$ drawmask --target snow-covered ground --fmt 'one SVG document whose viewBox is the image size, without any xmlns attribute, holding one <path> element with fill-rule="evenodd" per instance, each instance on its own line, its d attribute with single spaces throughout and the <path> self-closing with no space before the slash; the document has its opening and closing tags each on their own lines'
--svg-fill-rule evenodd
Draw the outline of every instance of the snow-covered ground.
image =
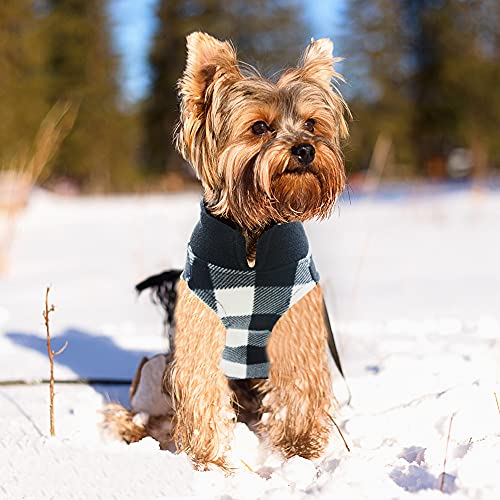
<svg viewBox="0 0 500 500">
<path fill-rule="evenodd" d="M 241 471 L 227 478 L 221 472 L 194 472 L 186 457 L 159 450 L 156 442 L 149 438 L 131 446 L 104 438 L 98 430 L 99 410 L 108 399 L 127 402 L 127 386 L 56 385 L 56 438 L 49 438 L 47 385 L 0 385 L 0 499 L 176 498 L 265 499 L 304 498 L 375 499 L 417 498 L 500 499 L 500 415 L 493 392 L 500 396 L 500 191 L 432 189 L 425 187 L 386 191 L 384 196 L 344 198 L 331 221 L 306 225 L 322 280 L 353 397 L 351 407 L 344 407 L 337 419 L 352 450 L 349 454 L 338 437 L 334 435 L 328 453 L 315 463 L 299 458 L 284 461 L 264 448 L 244 424 L 237 424 L 233 449 L 235 463 L 241 463 Z M 38 191 L 20 220 L 11 254 L 8 274 L 0 280 L 0 381 L 35 380 L 49 376 L 41 312 L 46 284 L 52 286 L 51 300 L 57 308 L 52 317 L 53 345 L 56 350 L 68 339 L 68 349 L 55 360 L 57 379 L 96 378 L 130 379 L 141 356 L 163 351 L 165 342 L 161 334 L 161 314 L 145 296 L 137 299 L 132 286 L 147 275 L 183 265 L 186 241 L 198 214 L 198 195 L 64 199 Z M 444 494 L 439 490 L 449 433 Z"/>
</svg>

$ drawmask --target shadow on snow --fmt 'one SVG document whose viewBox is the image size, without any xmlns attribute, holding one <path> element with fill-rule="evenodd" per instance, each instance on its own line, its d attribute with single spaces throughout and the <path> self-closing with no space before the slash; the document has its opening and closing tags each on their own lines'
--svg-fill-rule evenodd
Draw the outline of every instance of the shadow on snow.
<svg viewBox="0 0 500 500">
<path fill-rule="evenodd" d="M 67 340 L 68 348 L 56 358 L 56 364 L 68 367 L 73 371 L 78 379 L 96 379 L 126 381 L 131 380 L 142 357 L 156 354 L 155 352 L 144 350 L 128 350 L 116 344 L 111 337 L 103 335 L 96 335 L 80 330 L 71 328 L 66 330 L 61 334 L 51 338 L 52 347 L 55 352 L 62 347 Z M 46 356 L 47 352 L 46 339 L 34 334 L 19 332 L 10 332 L 5 335 L 9 340 L 20 346 L 33 350 Z M 129 399 L 128 395 L 129 385 L 110 385 L 92 384 L 93 388 L 107 400 L 118 401 L 125 406 L 129 407 Z"/>
</svg>

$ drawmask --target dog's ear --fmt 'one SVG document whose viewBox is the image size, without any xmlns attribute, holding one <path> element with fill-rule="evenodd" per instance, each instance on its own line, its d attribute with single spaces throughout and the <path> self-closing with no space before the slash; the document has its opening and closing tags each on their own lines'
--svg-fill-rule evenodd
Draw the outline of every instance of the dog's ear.
<svg viewBox="0 0 500 500">
<path fill-rule="evenodd" d="M 299 62 L 298 66 L 301 76 L 310 80 L 316 81 L 326 88 L 330 88 L 333 78 L 341 78 L 339 74 L 334 70 L 334 63 L 341 61 L 342 59 L 333 57 L 333 43 L 328 37 L 317 40 L 312 39 L 310 43 L 305 50 Z"/>
<path fill-rule="evenodd" d="M 178 84 L 180 103 L 180 119 L 175 134 L 175 140 L 177 148 L 184 158 L 191 163 L 204 186 L 212 187 L 217 185 L 217 173 L 216 168 L 213 164 L 216 160 L 214 153 L 216 147 L 213 126 L 205 127 L 208 114 L 208 108 L 215 95 L 223 96 L 222 88 L 243 78 L 239 69 L 235 50 L 231 43 L 226 41 L 221 41 L 205 33 L 195 32 L 187 36 L 187 58 L 185 70 Z"/>
<path fill-rule="evenodd" d="M 203 32 L 194 32 L 187 36 L 187 56 L 186 67 L 178 85 L 180 97 L 186 107 L 191 111 L 202 108 L 206 100 L 207 90 L 211 84 L 220 79 L 238 79 L 242 77 L 238 67 L 235 49 L 229 41 L 221 41 Z"/>
</svg>

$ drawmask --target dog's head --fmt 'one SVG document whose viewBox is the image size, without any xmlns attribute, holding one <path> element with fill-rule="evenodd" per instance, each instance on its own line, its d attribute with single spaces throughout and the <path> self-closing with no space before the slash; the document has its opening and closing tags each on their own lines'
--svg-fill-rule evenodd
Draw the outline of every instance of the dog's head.
<svg viewBox="0 0 500 500">
<path fill-rule="evenodd" d="M 276 222 L 303 221 L 314 217 L 325 218 L 330 214 L 345 182 L 344 166 L 340 147 L 341 141 L 348 133 L 345 115 L 348 109 L 341 95 L 333 86 L 333 80 L 342 77 L 334 71 L 333 43 L 328 39 L 313 40 L 304 52 L 298 65 L 285 71 L 276 82 L 263 78 L 250 66 L 238 63 L 233 45 L 226 41 L 220 41 L 204 33 L 196 32 L 187 37 L 187 61 L 184 73 L 179 82 L 180 106 L 180 121 L 177 131 L 177 146 L 184 158 L 192 164 L 204 187 L 206 204 L 211 213 L 230 219 L 241 227 L 251 230 Z"/>
</svg>

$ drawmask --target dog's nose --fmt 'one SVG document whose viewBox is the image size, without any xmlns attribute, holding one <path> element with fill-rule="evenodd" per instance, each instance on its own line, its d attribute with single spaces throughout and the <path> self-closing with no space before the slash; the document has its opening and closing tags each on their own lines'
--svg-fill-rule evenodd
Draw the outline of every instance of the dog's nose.
<svg viewBox="0 0 500 500">
<path fill-rule="evenodd" d="M 302 143 L 292 147 L 291 150 L 292 154 L 298 158 L 299 162 L 306 165 L 310 163 L 314 160 L 315 154 L 315 149 L 312 144 L 306 143 Z"/>
</svg>

